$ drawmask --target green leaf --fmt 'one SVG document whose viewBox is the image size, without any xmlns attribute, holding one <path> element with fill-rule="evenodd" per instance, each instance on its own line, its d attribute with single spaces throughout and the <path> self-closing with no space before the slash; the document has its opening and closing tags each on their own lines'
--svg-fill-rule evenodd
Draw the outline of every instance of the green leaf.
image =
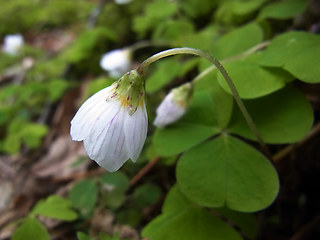
<svg viewBox="0 0 320 240">
<path fill-rule="evenodd" d="M 179 42 L 183 41 L 184 36 L 190 34 L 194 33 L 194 25 L 185 19 L 186 20 L 171 20 L 160 23 L 154 32 L 152 39 L 155 41 L 172 41 L 177 40 L 175 41 Z"/>
<path fill-rule="evenodd" d="M 258 16 L 258 19 L 263 19 L 267 18 L 276 19 L 287 19 L 292 18 L 302 13 L 306 10 L 307 6 L 307 1 L 301 0 L 285 0 L 287 1 L 273 2 L 265 6 L 260 12 Z"/>
<path fill-rule="evenodd" d="M 180 62 L 175 58 L 171 58 L 160 61 L 156 66 L 156 69 L 151 75 L 147 77 L 146 82 L 146 89 L 147 93 L 152 93 L 162 88 L 176 77 L 178 76 L 180 71 L 182 67 Z"/>
<path fill-rule="evenodd" d="M 64 53 L 64 57 L 69 61 L 73 63 L 76 63 L 82 60 L 84 60 L 88 57 L 99 42 L 104 42 L 108 40 L 116 41 L 117 37 L 114 32 L 109 29 L 105 27 L 96 27 L 96 28 L 88 30 L 78 37 L 77 41 Z"/>
<path fill-rule="evenodd" d="M 42 240 L 49 240 L 50 238 L 48 233 L 46 229 L 43 225 L 43 224 L 33 218 L 29 217 L 25 219 L 24 218 L 23 222 L 14 232 L 11 239 L 14 240 L 35 240 L 33 239 Z"/>
<path fill-rule="evenodd" d="M 68 221 L 72 221 L 76 219 L 78 217 L 77 216 L 76 212 L 71 209 L 71 204 L 69 200 L 56 195 L 52 195 L 47 198 L 48 199 L 42 200 L 41 200 L 36 204 L 31 213 L 40 215 L 60 220 Z"/>
<path fill-rule="evenodd" d="M 231 209 L 244 212 L 251 212 L 258 211 L 265 208 L 271 204 L 277 195 L 279 188 L 279 183 L 277 173 L 269 161 L 259 152 L 245 143 L 233 137 L 227 135 L 223 135 L 210 141 L 204 143 L 196 147 L 185 153 L 178 162 L 176 171 L 177 181 L 183 193 L 192 200 L 203 206 L 214 207 L 220 207 L 225 206 Z"/>
<path fill-rule="evenodd" d="M 100 232 L 99 235 L 99 240 L 120 240 L 120 239 L 117 233 L 112 237 L 107 234 L 103 232 Z"/>
<path fill-rule="evenodd" d="M 273 39 L 271 43 L 265 51 L 264 51 L 259 59 L 259 64 L 266 66 L 270 66 L 281 67 L 289 72 L 296 77 L 302 81 L 310 83 L 316 83 L 320 82 L 320 68 L 315 66 L 315 61 L 320 58 L 320 36 L 315 35 L 310 33 L 302 32 L 288 32 L 290 33 L 285 33 Z"/>
<path fill-rule="evenodd" d="M 100 177 L 101 184 L 106 185 L 109 189 L 116 190 L 123 192 L 125 192 L 128 190 L 129 186 L 129 178 L 122 172 L 114 172 L 116 173 L 111 173 L 105 174 L 101 176 Z"/>
<path fill-rule="evenodd" d="M 77 236 L 78 240 L 91 240 L 91 238 L 86 234 L 81 232 L 77 232 Z"/>
<path fill-rule="evenodd" d="M 9 153 L 14 154 L 12 153 L 17 153 L 20 149 L 22 141 L 30 148 L 34 148 L 38 147 L 41 143 L 42 138 L 46 135 L 48 131 L 48 127 L 46 125 L 33 123 L 32 122 L 28 122 L 20 118 L 16 118 L 9 125 L 7 137 L 5 138 L 4 145 L 4 149 Z"/>
<path fill-rule="evenodd" d="M 259 7 L 267 0 L 237 0 L 235 1 L 225 1 L 221 2 L 220 6 L 215 13 L 215 19 L 223 23 L 229 24 L 233 24 L 242 22 L 247 19 L 250 14 L 259 9 Z"/>
<path fill-rule="evenodd" d="M 156 203 L 159 199 L 161 195 L 161 191 L 159 187 L 157 185 L 149 184 L 151 183 L 147 183 L 145 184 L 140 186 L 136 188 L 133 194 L 135 204 L 140 208 L 143 208 L 151 204 L 152 204 Z"/>
<path fill-rule="evenodd" d="M 177 3 L 173 2 L 169 2 L 165 0 L 155 0 L 148 4 L 146 8 L 146 14 L 151 17 L 159 19 L 170 17 L 178 11 L 178 8 Z"/>
<path fill-rule="evenodd" d="M 260 43 L 263 39 L 263 32 L 260 26 L 256 23 L 250 23 L 229 32 L 221 37 L 217 42 L 212 53 L 215 58 L 220 59 L 226 58 L 240 53 Z"/>
<path fill-rule="evenodd" d="M 42 124 L 28 123 L 26 124 L 25 124 L 21 132 L 20 133 L 23 140 L 29 147 L 33 148 L 38 147 L 41 143 L 42 138 L 47 134 L 48 130 L 49 130 L 47 126 Z"/>
<path fill-rule="evenodd" d="M 67 81 L 64 79 L 54 79 L 50 81 L 48 85 L 49 94 L 49 98 L 51 101 L 55 101 L 59 99 L 63 94 L 65 92 L 69 85 Z"/>
<path fill-rule="evenodd" d="M 245 60 L 238 60 L 240 61 L 235 61 L 224 64 L 224 66 L 229 74 L 235 86 L 238 91 L 241 98 L 248 99 L 261 97 L 267 95 L 280 89 L 284 87 L 286 82 L 293 80 L 293 76 L 282 70 L 277 68 L 264 68 L 258 65 L 257 63 Z M 231 94 L 231 91 L 226 81 L 220 73 L 218 73 L 218 81 L 225 91 Z"/>
<path fill-rule="evenodd" d="M 212 52 L 214 48 L 213 40 L 219 37 L 219 26 L 217 25 L 208 25 L 208 26 L 195 33 L 183 36 L 182 40 L 180 45 L 183 46 L 201 49 L 207 51 Z"/>
<path fill-rule="evenodd" d="M 129 186 L 129 180 L 127 176 L 124 173 L 120 172 L 116 172 L 114 173 L 110 173 L 103 175 L 100 177 L 100 181 L 102 185 L 102 189 L 105 189 L 105 193 L 104 191 L 102 195 L 103 203 L 104 203 L 109 207 L 115 209 L 119 207 L 123 204 L 126 199 L 126 194 L 124 193 L 128 190 Z"/>
<path fill-rule="evenodd" d="M 96 201 L 97 201 L 98 193 L 97 187 L 94 181 L 90 180 L 84 180 L 76 183 L 72 188 L 69 193 L 69 198 L 72 204 L 72 206 L 80 210 L 81 213 L 86 216 L 91 213 L 91 212 L 94 208 Z"/>
<path fill-rule="evenodd" d="M 21 139 L 19 135 L 19 134 L 14 133 L 10 133 L 5 139 L 4 141 L 3 148 L 7 153 L 12 154 L 19 152 L 21 145 Z"/>
<path fill-rule="evenodd" d="M 225 128 L 228 124 L 230 120 L 232 115 L 233 105 L 233 96 L 227 93 L 219 84 L 217 78 L 217 69 L 214 69 L 214 70 L 207 74 L 196 82 L 195 83 L 195 92 L 203 90 L 206 90 L 210 92 L 213 99 L 214 104 L 213 105 L 213 109 L 214 113 L 213 114 L 217 121 L 217 122 L 221 128 Z"/>
<path fill-rule="evenodd" d="M 117 210 L 116 218 L 117 224 L 129 225 L 133 227 L 137 228 L 141 227 L 141 223 L 143 218 L 143 209 L 141 212 L 141 208 L 138 208 L 133 206 L 131 207 L 127 208 L 122 208 L 119 210 Z"/>
<path fill-rule="evenodd" d="M 178 4 L 175 2 L 169 2 L 165 0 L 154 0 L 156 1 L 151 1 L 144 7 L 145 11 L 143 15 L 134 18 L 133 29 L 141 35 L 139 36 L 144 36 L 148 30 L 149 30 L 157 26 L 160 22 L 169 20 L 168 19 L 168 18 L 175 14 L 178 10 Z"/>
<path fill-rule="evenodd" d="M 210 94 L 210 93 L 203 91 L 194 94 L 191 105 L 186 114 L 180 121 L 163 129 L 156 129 L 155 133 L 153 137 L 153 141 L 154 147 L 157 153 L 161 156 L 170 156 L 175 155 L 184 151 L 198 144 L 206 139 L 211 136 L 219 132 L 220 130 L 214 117 L 213 107 L 214 103 Z"/>
<path fill-rule="evenodd" d="M 1 125 L 9 121 L 12 111 L 12 107 L 10 106 L 0 106 L 0 125 Z"/>
<path fill-rule="evenodd" d="M 245 104 L 264 141 L 268 143 L 278 144 L 287 143 L 292 143 L 301 140 L 308 134 L 313 122 L 313 112 L 312 107 L 305 97 L 296 89 L 290 86 L 287 87 L 268 96 L 258 99 L 245 101 Z M 250 139 L 255 140 L 255 138 L 252 133 L 239 110 L 236 108 L 230 124 L 228 128 L 231 133 L 234 133 Z"/>
<path fill-rule="evenodd" d="M 202 1 L 194 0 L 185 0 L 178 3 L 180 4 L 182 9 L 186 12 L 186 14 L 193 18 L 200 15 L 201 16 L 211 13 L 211 12 L 216 5 L 217 5 L 217 1 L 207 0 L 200 0 Z"/>
<path fill-rule="evenodd" d="M 188 200 L 179 190 L 175 185 L 170 191 L 165 201 L 162 214 L 156 218 L 143 229 L 142 234 L 143 237 L 148 237 L 152 240 L 161 240 L 165 239 L 170 240 L 182 239 L 187 240 L 204 240 L 211 239 L 240 240 L 241 238 L 238 233 L 227 224 L 222 221 L 217 217 L 204 208 L 199 207 Z"/>
<path fill-rule="evenodd" d="M 257 237 L 258 232 L 259 228 L 257 219 L 255 215 L 251 213 L 246 213 L 235 211 L 225 208 L 221 208 L 217 209 L 213 209 L 223 216 L 228 219 L 228 221 L 235 225 L 250 239 L 256 239 Z"/>
</svg>

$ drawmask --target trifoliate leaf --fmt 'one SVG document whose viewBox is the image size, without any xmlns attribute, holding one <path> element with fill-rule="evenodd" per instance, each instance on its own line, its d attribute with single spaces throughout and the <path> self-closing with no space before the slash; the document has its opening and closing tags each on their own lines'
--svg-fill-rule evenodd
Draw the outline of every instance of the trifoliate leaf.
<svg viewBox="0 0 320 240">
<path fill-rule="evenodd" d="M 223 216 L 228 219 L 228 221 L 235 225 L 250 239 L 256 239 L 259 229 L 257 218 L 253 213 L 247 213 L 236 211 L 226 208 L 219 208 L 214 210 Z"/>
<path fill-rule="evenodd" d="M 23 222 L 14 232 L 11 239 L 14 240 L 35 240 L 33 239 L 42 240 L 47 240 L 51 239 L 46 229 L 43 225 L 43 224 L 34 218 L 29 217 L 25 219 L 24 218 Z"/>
<path fill-rule="evenodd" d="M 253 100 L 248 100 L 244 102 L 260 133 L 265 142 L 275 144 L 290 143 L 298 141 L 305 137 L 311 128 L 313 121 L 313 111 L 311 105 L 303 95 L 296 89 L 288 85 L 287 87 L 268 96 Z M 238 108 L 235 109 L 232 119 L 228 128 L 230 132 L 237 134 L 250 139 L 255 140 L 255 138 L 252 132 L 249 128 Z"/>
<path fill-rule="evenodd" d="M 127 176 L 124 173 L 120 172 L 116 172 L 114 173 L 110 173 L 103 175 L 100 177 L 100 181 L 102 186 L 102 189 L 106 189 L 105 190 L 102 195 L 103 202 L 109 207 L 115 209 L 121 206 L 126 199 L 126 194 L 124 193 L 128 190 L 129 186 L 129 180 Z"/>
<path fill-rule="evenodd" d="M 122 172 L 113 172 L 115 173 L 110 173 L 103 175 L 100 177 L 100 181 L 102 185 L 108 185 L 108 188 L 113 190 L 117 190 L 122 192 L 126 192 L 128 190 L 129 186 L 129 178 Z"/>
<path fill-rule="evenodd" d="M 163 0 L 155 0 L 157 1 L 152 1 L 147 4 L 146 3 L 144 15 L 138 16 L 134 18 L 133 29 L 142 36 L 144 36 L 148 30 L 152 29 L 156 26 L 161 22 L 166 20 L 171 16 L 175 14 L 178 10 L 178 4 L 175 2 L 170 2 Z"/>
<path fill-rule="evenodd" d="M 263 32 L 260 26 L 256 23 L 250 23 L 245 25 L 227 33 L 220 38 L 215 45 L 211 55 L 218 59 L 222 59 L 233 56 L 240 53 L 245 51 L 258 44 L 263 40 Z"/>
<path fill-rule="evenodd" d="M 48 198 L 44 200 L 40 200 L 32 210 L 32 214 L 35 214 L 44 216 L 56 219 L 67 221 L 72 221 L 76 219 L 77 215 L 75 211 L 71 209 L 71 204 L 69 200 L 61 197 L 59 196 L 53 195 L 48 197 Z"/>
<path fill-rule="evenodd" d="M 184 35 L 183 39 L 180 40 L 182 40 L 181 45 L 188 47 L 196 48 L 211 52 L 213 51 L 214 47 L 214 40 L 218 38 L 219 34 L 219 29 L 218 25 L 211 24 L 213 25 L 209 25 L 203 29 L 195 33 L 187 35 Z"/>
<path fill-rule="evenodd" d="M 155 185 L 148 183 L 147 183 L 135 189 L 133 196 L 135 204 L 140 208 L 143 208 L 158 201 L 161 195 L 161 191 L 159 187 Z"/>
<path fill-rule="evenodd" d="M 320 68 L 316 67 L 316 60 L 320 58 L 320 36 L 315 35 L 310 33 L 302 32 L 288 32 L 290 33 L 285 33 L 273 39 L 271 43 L 268 47 L 262 54 L 259 59 L 259 64 L 266 66 L 270 66 L 281 67 L 289 72 L 300 80 L 305 82 L 312 83 L 316 83 L 320 82 Z"/>
<path fill-rule="evenodd" d="M 177 181 L 180 188 L 185 195 L 192 200 L 201 205 L 211 207 L 220 207 L 225 206 L 231 209 L 244 212 L 254 212 L 268 207 L 273 201 L 277 195 L 279 188 L 279 182 L 277 173 L 271 163 L 259 152 L 245 143 L 233 137 L 226 135 L 221 136 L 197 146 L 184 153 L 177 165 Z"/>
<path fill-rule="evenodd" d="M 199 0 L 186 0 L 179 3 L 181 6 L 181 7 L 186 13 L 188 15 L 193 18 L 197 16 L 205 15 L 211 12 L 212 10 L 218 3 L 217 1 L 207 0 L 197 1 Z"/>
<path fill-rule="evenodd" d="M 94 207 L 97 200 L 98 194 L 97 186 L 96 185 L 94 181 L 90 180 L 84 180 L 76 183 L 72 188 L 69 193 L 69 198 L 72 204 L 72 206 L 80 210 L 81 213 L 86 216 L 87 215 L 92 211 Z"/>
<path fill-rule="evenodd" d="M 275 68 L 265 68 L 260 66 L 256 63 L 252 61 L 242 60 L 238 60 L 240 61 L 235 61 L 224 64 L 224 68 L 225 67 L 235 86 L 238 91 L 241 98 L 247 99 L 256 98 L 267 95 L 280 89 L 284 87 L 286 82 L 292 81 L 294 77 L 281 69 Z M 229 86 L 223 76 L 218 72 L 218 79 L 220 84 L 226 92 L 231 93 Z"/>
<path fill-rule="evenodd" d="M 215 19 L 219 21 L 224 23 L 229 24 L 239 23 L 245 20 L 248 16 L 254 12 L 259 9 L 259 7 L 267 0 L 239 0 L 235 1 L 223 1 L 215 13 Z"/>
<path fill-rule="evenodd" d="M 182 42 L 185 35 L 188 35 L 193 33 L 194 32 L 194 28 L 193 24 L 186 20 L 177 20 L 165 21 L 159 24 L 159 25 L 155 30 L 153 35 L 152 38 L 155 41 L 169 41 Z"/>
<path fill-rule="evenodd" d="M 307 5 L 307 1 L 301 0 L 285 0 L 287 1 L 273 2 L 265 6 L 260 12 L 258 16 L 258 19 L 263 19 L 267 18 L 276 19 L 287 19 L 292 18 L 299 14 L 303 13 L 306 9 Z"/>
<path fill-rule="evenodd" d="M 162 214 L 156 218 L 143 229 L 142 236 L 144 237 L 148 237 L 152 240 L 161 240 L 165 239 L 170 240 L 182 239 L 187 240 L 195 240 L 193 239 L 201 240 L 214 239 L 237 240 L 241 239 L 240 235 L 232 228 L 206 209 L 200 207 L 189 200 L 181 193 L 179 189 L 175 186 L 170 191 L 164 203 Z"/>
</svg>

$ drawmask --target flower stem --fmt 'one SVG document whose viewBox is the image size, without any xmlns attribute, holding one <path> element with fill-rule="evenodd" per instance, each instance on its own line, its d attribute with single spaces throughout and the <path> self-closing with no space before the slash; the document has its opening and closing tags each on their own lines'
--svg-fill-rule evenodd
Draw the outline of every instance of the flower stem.
<svg viewBox="0 0 320 240">
<path fill-rule="evenodd" d="M 246 108 L 243 102 L 240 97 L 238 92 L 233 82 L 223 66 L 222 66 L 220 62 L 209 54 L 201 50 L 192 48 L 173 48 L 156 54 L 147 59 L 136 69 L 139 74 L 144 74 L 147 67 L 152 63 L 162 58 L 174 55 L 183 54 L 189 54 L 198 56 L 203 57 L 210 61 L 211 63 L 215 65 L 222 75 L 226 81 L 230 88 L 234 98 L 237 103 L 239 108 L 243 115 L 249 127 L 255 136 L 266 156 L 272 159 L 269 151 L 267 146 L 263 140 L 258 130 Z"/>
<path fill-rule="evenodd" d="M 242 53 L 236 55 L 225 59 L 219 62 L 223 64 L 228 62 L 236 60 L 241 59 L 254 53 L 257 51 L 262 49 L 269 45 L 270 41 L 267 41 L 260 43 Z M 194 83 L 199 81 L 205 76 L 210 73 L 215 69 L 218 68 L 214 65 L 212 65 L 204 70 L 196 76 L 193 80 Z"/>
</svg>

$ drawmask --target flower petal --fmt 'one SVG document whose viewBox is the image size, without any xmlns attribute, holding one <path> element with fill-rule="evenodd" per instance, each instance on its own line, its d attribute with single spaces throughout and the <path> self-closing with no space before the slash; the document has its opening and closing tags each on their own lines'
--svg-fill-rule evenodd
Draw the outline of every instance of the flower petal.
<svg viewBox="0 0 320 240">
<path fill-rule="evenodd" d="M 92 123 L 92 127 L 89 136 L 84 139 L 84 143 L 86 151 L 89 157 L 97 162 L 101 166 L 111 172 L 117 171 L 129 158 L 127 149 L 125 141 L 125 137 L 123 129 L 126 116 L 130 116 L 129 115 L 124 107 L 121 107 L 120 102 L 116 101 L 108 102 L 109 108 L 100 116 Z"/>
<path fill-rule="evenodd" d="M 106 107 L 108 107 L 108 106 L 105 100 L 110 93 L 112 89 L 108 87 L 101 90 L 95 94 L 85 101 L 83 105 L 81 106 L 71 122 L 71 126 L 70 133 L 72 137 L 72 140 L 79 141 L 83 140 L 88 134 L 89 133 L 92 126 L 92 122 L 96 119 L 96 116 L 101 114 L 102 112 L 106 111 Z"/>
<path fill-rule="evenodd" d="M 146 108 L 145 105 L 142 107 L 138 107 L 137 110 L 132 116 L 128 115 L 129 116 L 125 119 L 124 126 L 124 130 L 126 143 L 129 155 L 133 162 L 135 162 L 139 156 L 143 147 L 147 134 L 148 125 Z"/>
</svg>

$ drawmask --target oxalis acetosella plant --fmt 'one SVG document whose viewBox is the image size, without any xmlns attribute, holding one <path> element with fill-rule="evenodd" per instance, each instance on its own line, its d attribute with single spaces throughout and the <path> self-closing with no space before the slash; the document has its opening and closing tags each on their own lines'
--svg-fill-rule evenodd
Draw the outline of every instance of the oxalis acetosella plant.
<svg viewBox="0 0 320 240">
<path fill-rule="evenodd" d="M 89 157 L 110 172 L 115 172 L 130 158 L 134 163 L 138 158 L 141 152 L 147 136 L 148 122 L 145 101 L 145 84 L 147 68 L 152 63 L 162 58 L 179 54 L 189 54 L 202 57 L 210 61 L 220 72 L 227 83 L 236 102 L 248 125 L 262 149 L 265 155 L 271 159 L 270 154 L 253 121 L 239 95 L 230 77 L 223 66 L 213 57 L 202 50 L 190 48 L 174 48 L 156 54 L 147 59 L 137 68 L 128 72 L 110 86 L 101 90 L 92 96 L 81 106 L 71 122 L 71 128 L 70 133 L 73 141 L 83 141 L 85 149 Z M 159 106 L 157 110 L 157 115 L 154 122 L 155 127 L 163 128 L 177 121 L 185 114 L 193 96 L 193 84 L 194 81 L 186 83 L 170 91 Z M 267 198 L 261 200 L 261 196 L 251 198 L 249 193 L 245 193 L 245 198 L 249 197 L 248 204 L 244 207 L 237 205 L 237 200 L 233 196 L 232 190 L 225 192 L 221 199 L 225 197 L 230 201 L 231 208 L 236 210 L 247 211 L 259 210 L 265 207 L 271 203 L 277 195 L 279 186 L 278 181 L 278 177 L 275 171 L 271 169 L 272 165 L 259 153 L 254 153 L 254 157 L 259 159 L 261 166 L 267 167 L 271 177 L 268 181 L 272 182 L 270 189 L 265 190 L 269 192 Z M 222 203 L 218 197 L 210 201 L 220 206 L 229 205 L 229 203 Z M 198 191 L 199 186 L 194 186 L 194 190 L 189 188 L 184 191 L 189 192 L 191 196 L 197 196 L 194 191 Z M 256 198 L 258 202 L 257 206 L 251 207 L 250 201 L 254 202 Z M 178 168 L 177 174 L 178 180 L 183 178 L 180 171 Z M 210 206 L 206 201 L 206 196 L 204 202 L 198 201 L 205 206 Z M 233 139 L 229 140 L 231 145 L 238 141 Z M 240 159 L 247 153 L 239 151 L 243 156 L 239 155 Z M 234 165 L 234 170 L 239 171 L 242 169 L 237 169 L 238 165 Z M 221 145 L 220 139 L 219 137 L 216 144 Z M 226 160 L 226 164 L 232 164 L 231 161 Z M 238 184 L 231 181 L 227 184 Z M 204 183 L 201 187 L 207 187 Z M 241 186 L 246 183 L 239 183 Z"/>
<path fill-rule="evenodd" d="M 111 172 L 117 171 L 129 158 L 135 162 L 139 156 L 143 147 L 147 134 L 148 123 L 145 102 L 145 78 L 146 68 L 152 63 L 162 58 L 173 55 L 182 54 L 190 54 L 200 56 L 206 58 L 216 66 L 225 78 L 235 98 L 251 129 L 255 134 L 260 143 L 264 145 L 262 140 L 234 85 L 226 71 L 218 61 L 202 50 L 190 48 L 175 48 L 158 53 L 149 58 L 140 65 L 136 70 L 132 70 L 125 74 L 117 81 L 110 86 L 101 90 L 92 96 L 81 106 L 71 122 L 71 128 L 70 133 L 73 141 L 83 141 L 85 149 L 89 157 L 94 160 L 102 167 Z M 157 110 L 157 115 L 154 124 L 159 127 L 163 127 L 176 121 L 183 116 L 185 112 L 192 93 L 192 83 L 187 83 L 171 91 L 162 102 Z"/>
</svg>

